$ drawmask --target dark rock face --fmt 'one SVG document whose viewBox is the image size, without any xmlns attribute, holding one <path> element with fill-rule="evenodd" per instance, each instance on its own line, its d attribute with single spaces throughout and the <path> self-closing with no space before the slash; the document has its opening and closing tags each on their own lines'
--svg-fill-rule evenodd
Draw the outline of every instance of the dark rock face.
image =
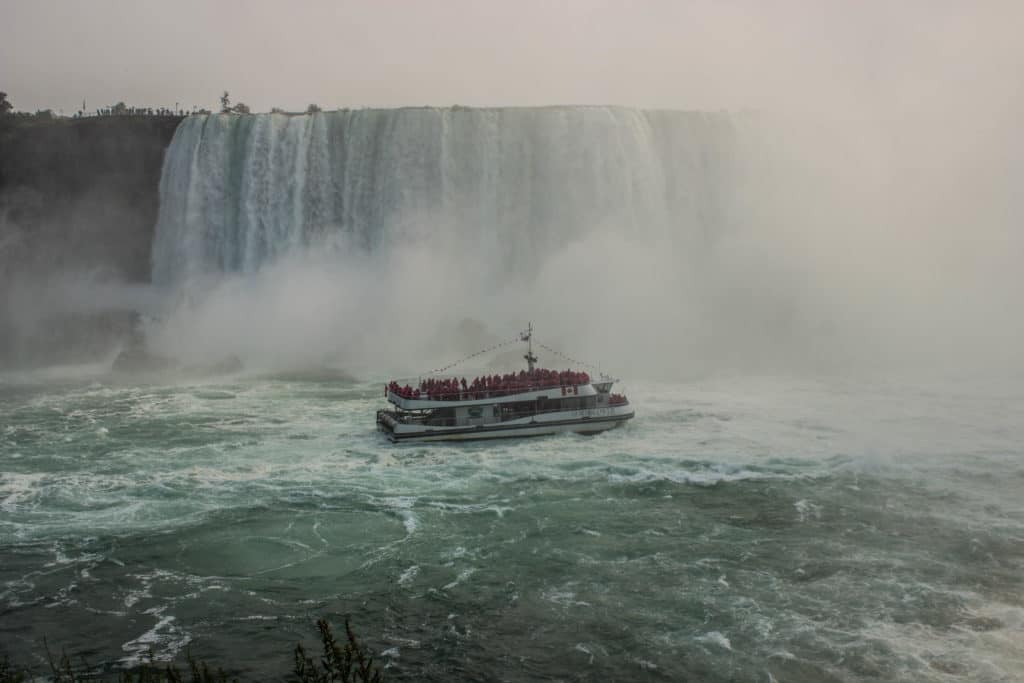
<svg viewBox="0 0 1024 683">
<path fill-rule="evenodd" d="M 103 269 L 130 281 L 148 281 L 150 249 L 158 208 L 158 189 L 164 153 L 182 117 L 125 116 L 0 123 L 0 230 L 3 236 L 0 262 L 23 269 Z"/>
<path fill-rule="evenodd" d="M 59 283 L 65 279 L 141 284 L 149 281 L 151 244 L 159 206 L 158 190 L 165 151 L 182 117 L 174 116 L 126 116 L 72 119 L 42 119 L 34 117 L 0 116 L 0 365 L 18 365 L 95 359 L 99 349 L 108 350 L 131 325 L 133 314 L 123 305 L 90 300 L 88 311 L 79 302 L 60 293 L 74 288 Z"/>
</svg>

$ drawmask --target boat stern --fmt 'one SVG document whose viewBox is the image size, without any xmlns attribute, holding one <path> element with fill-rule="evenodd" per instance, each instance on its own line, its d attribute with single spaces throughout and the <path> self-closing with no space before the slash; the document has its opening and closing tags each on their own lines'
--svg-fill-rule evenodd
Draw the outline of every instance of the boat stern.
<svg viewBox="0 0 1024 683">
<path fill-rule="evenodd" d="M 376 422 L 378 431 L 382 432 L 390 441 L 395 442 L 395 428 L 397 421 L 395 417 L 390 411 L 384 410 L 378 410 L 376 414 Z"/>
</svg>

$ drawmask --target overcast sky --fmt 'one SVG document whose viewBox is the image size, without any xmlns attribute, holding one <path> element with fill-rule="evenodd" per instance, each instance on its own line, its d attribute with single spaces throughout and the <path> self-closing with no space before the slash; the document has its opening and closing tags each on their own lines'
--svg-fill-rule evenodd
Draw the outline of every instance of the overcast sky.
<svg viewBox="0 0 1024 683">
<path fill-rule="evenodd" d="M 1018 33 L 1024 22 L 1024 3 L 919 1 L 883 2 L 729 2 L 482 1 L 436 0 L 429 2 L 310 0 L 289 3 L 234 0 L 89 0 L 0 0 L 0 85 L 18 109 L 54 108 L 71 114 L 86 100 L 88 110 L 119 101 L 145 106 L 215 107 L 222 89 L 257 110 L 302 108 L 313 101 L 326 108 L 381 105 L 532 105 L 566 103 L 608 103 L 652 107 L 727 109 L 797 106 L 856 107 L 898 102 L 908 93 L 942 102 L 961 86 L 984 98 L 1008 97 L 1020 88 L 1023 51 Z"/>
</svg>

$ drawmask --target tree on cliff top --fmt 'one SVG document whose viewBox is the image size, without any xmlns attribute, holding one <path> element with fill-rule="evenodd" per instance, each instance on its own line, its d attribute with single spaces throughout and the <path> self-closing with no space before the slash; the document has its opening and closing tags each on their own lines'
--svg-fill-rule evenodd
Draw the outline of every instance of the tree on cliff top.
<svg viewBox="0 0 1024 683">
<path fill-rule="evenodd" d="M 9 112 L 13 110 L 13 105 L 8 99 L 7 92 L 0 92 L 0 116 L 8 114 Z"/>
<path fill-rule="evenodd" d="M 250 108 L 243 103 L 239 102 L 232 106 L 230 102 L 229 91 L 224 91 L 222 96 L 220 97 L 221 107 L 221 113 L 225 114 L 229 114 L 233 113 L 238 114 L 250 114 Z"/>
<path fill-rule="evenodd" d="M 313 104 L 308 105 L 306 112 L 308 114 L 312 114 L 317 113 L 322 111 L 319 105 Z"/>
</svg>

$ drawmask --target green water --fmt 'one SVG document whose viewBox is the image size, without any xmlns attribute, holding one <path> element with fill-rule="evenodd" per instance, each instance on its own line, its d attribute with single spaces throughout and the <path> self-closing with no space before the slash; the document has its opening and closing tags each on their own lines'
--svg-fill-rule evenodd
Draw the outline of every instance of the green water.
<svg viewBox="0 0 1024 683">
<path fill-rule="evenodd" d="M 23 374 L 0 379 L 0 644 L 21 663 L 38 666 L 42 637 L 108 672 L 148 657 L 183 658 L 185 648 L 250 680 L 285 677 L 296 641 L 315 644 L 315 618 L 350 615 L 357 631 L 378 654 L 392 680 L 1013 681 L 1024 677 L 1024 381 L 737 378 L 674 384 L 634 382 L 627 386 L 638 417 L 623 428 L 591 438 L 573 435 L 495 443 L 423 446 L 387 444 L 373 429 L 373 411 L 380 406 L 379 384 L 252 379 L 157 386 L 118 383 L 99 371 L 70 377 Z"/>
</svg>

